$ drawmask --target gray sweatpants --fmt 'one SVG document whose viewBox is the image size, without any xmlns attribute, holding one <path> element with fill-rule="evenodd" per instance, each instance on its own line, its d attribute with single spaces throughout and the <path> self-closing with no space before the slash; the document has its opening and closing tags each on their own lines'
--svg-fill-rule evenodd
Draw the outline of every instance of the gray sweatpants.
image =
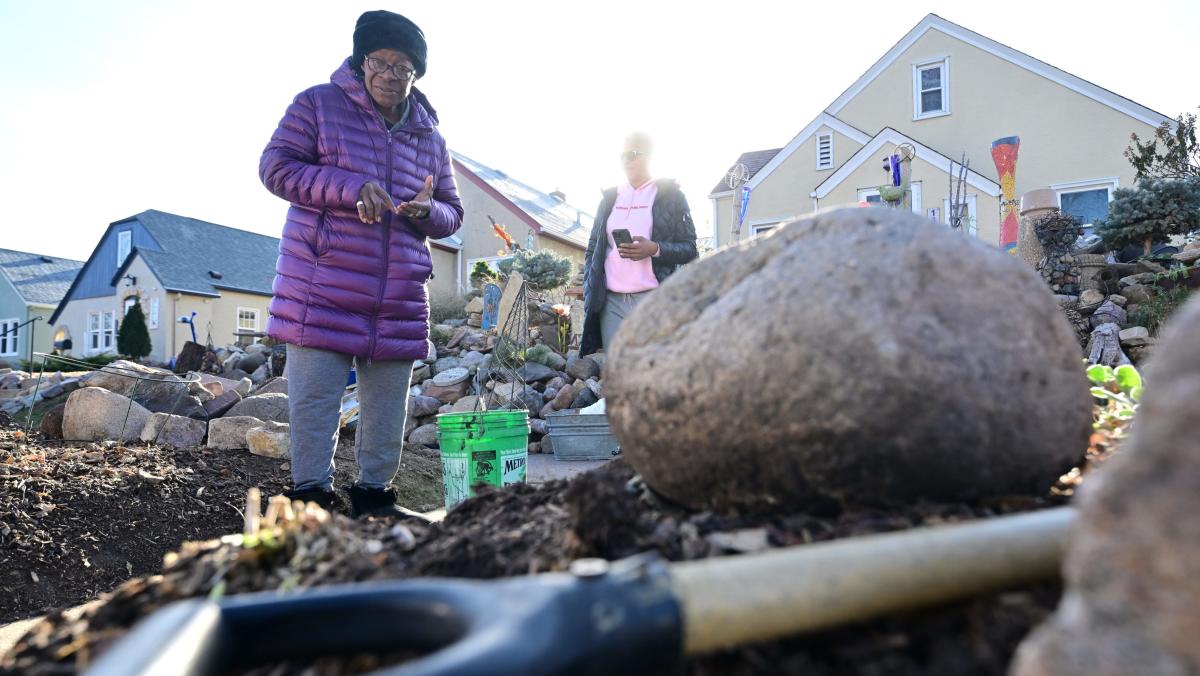
<svg viewBox="0 0 1200 676">
<path fill-rule="evenodd" d="M 645 297 L 653 291 L 647 291 L 635 293 L 623 293 L 608 291 L 604 309 L 601 318 L 601 333 L 604 350 L 608 351 L 617 332 L 619 327 L 623 321 Z"/>
<path fill-rule="evenodd" d="M 341 401 L 354 358 L 350 355 L 324 350 L 287 345 L 287 369 L 289 388 L 289 409 L 291 425 L 291 471 L 295 490 L 331 489 L 333 483 L 334 455 L 338 440 Z M 381 488 L 389 486 L 398 470 L 403 447 L 408 394 L 413 363 L 409 361 L 377 361 L 370 363 L 360 361 L 356 364 L 360 413 L 355 442 L 355 455 L 359 470 L 359 486 Z"/>
</svg>

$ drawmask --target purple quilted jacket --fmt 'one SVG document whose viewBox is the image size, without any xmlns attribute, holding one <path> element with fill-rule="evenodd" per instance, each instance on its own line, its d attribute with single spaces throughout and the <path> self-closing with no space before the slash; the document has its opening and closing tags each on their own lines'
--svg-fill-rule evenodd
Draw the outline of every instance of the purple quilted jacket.
<svg viewBox="0 0 1200 676">
<path fill-rule="evenodd" d="M 426 283 L 432 273 L 432 259 L 425 239 L 449 236 L 460 228 L 463 213 L 446 144 L 437 129 L 437 114 L 423 94 L 413 88 L 408 122 L 395 132 L 389 132 L 381 115 L 374 108 L 363 82 L 356 77 L 347 60 L 331 77 L 331 83 L 316 86 L 297 95 L 260 158 L 260 178 L 271 192 L 291 203 L 281 241 L 267 330 L 269 336 L 290 344 L 335 351 L 370 360 L 415 360 L 427 357 L 428 317 Z M 423 189 L 426 176 L 435 179 L 432 210 L 426 219 L 411 219 L 387 212 L 382 223 L 363 224 L 357 216 L 356 203 L 364 183 L 374 180 L 386 188 L 396 202 L 412 199 Z"/>
</svg>

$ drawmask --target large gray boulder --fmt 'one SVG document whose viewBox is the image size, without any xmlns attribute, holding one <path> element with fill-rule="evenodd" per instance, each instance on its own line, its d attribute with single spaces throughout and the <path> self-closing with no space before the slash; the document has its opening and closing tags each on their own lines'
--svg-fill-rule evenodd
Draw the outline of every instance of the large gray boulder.
<svg viewBox="0 0 1200 676">
<path fill-rule="evenodd" d="M 1008 493 L 1042 493 L 1083 456 L 1091 426 L 1091 406 L 1078 347 L 1047 286 L 1023 260 L 909 213 L 881 208 L 831 210 L 789 224 L 770 236 L 730 248 L 680 270 L 644 301 L 623 325 L 608 353 L 604 385 L 608 417 L 627 459 L 654 489 L 685 505 L 721 510 L 799 508 L 832 498 L 843 503 L 967 498 Z"/>
<path fill-rule="evenodd" d="M 255 391 L 256 395 L 275 393 L 281 393 L 287 395 L 289 391 L 288 379 L 284 377 L 276 377 L 267 381 Z"/>
<path fill-rule="evenodd" d="M 63 438 L 67 440 L 90 441 L 101 441 L 108 440 L 128 442 L 138 439 L 151 414 L 146 408 L 124 396 L 99 387 L 86 387 L 72 393 L 67 400 L 62 423 Z"/>
<path fill-rule="evenodd" d="M 117 360 L 88 376 L 83 386 L 102 388 L 116 394 L 131 398 L 150 411 L 171 413 L 201 419 L 206 417 L 204 401 L 211 398 L 211 392 L 198 383 L 189 383 L 167 370 L 147 366 L 126 360 Z"/>
<path fill-rule="evenodd" d="M 1193 298 L 1169 323 L 1145 376 L 1145 394 L 1128 437 L 1117 454 L 1084 483 L 1077 501 L 1079 516 L 1070 539 L 1064 566 L 1066 590 L 1056 614 L 1020 647 L 1013 676 L 1115 676 L 1129 674 L 1200 674 L 1200 522 L 1200 438 L 1195 423 L 1200 388 L 1200 297 Z"/>
<path fill-rule="evenodd" d="M 170 448 L 191 448 L 201 446 L 207 433 L 207 424 L 203 421 L 181 416 L 164 413 L 153 413 L 148 420 L 140 435 L 142 441 L 151 443 Z"/>
<path fill-rule="evenodd" d="M 212 420 L 209 424 L 208 447 L 220 450 L 236 450 L 248 448 L 247 433 L 252 429 L 266 427 L 268 422 L 248 416 L 228 416 Z"/>
<path fill-rule="evenodd" d="M 229 417 L 234 416 L 247 416 L 275 422 L 289 422 L 289 416 L 288 395 L 280 393 L 269 393 L 246 397 L 230 409 L 225 415 Z"/>
</svg>

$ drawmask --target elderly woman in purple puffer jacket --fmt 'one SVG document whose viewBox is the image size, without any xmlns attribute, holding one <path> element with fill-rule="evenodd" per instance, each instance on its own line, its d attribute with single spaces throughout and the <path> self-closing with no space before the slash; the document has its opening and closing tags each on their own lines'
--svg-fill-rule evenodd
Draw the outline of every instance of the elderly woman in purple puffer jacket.
<svg viewBox="0 0 1200 676">
<path fill-rule="evenodd" d="M 433 271 L 426 239 L 450 236 L 460 227 L 463 216 L 447 145 L 437 129 L 437 113 L 413 83 L 425 74 L 427 49 L 423 32 L 404 16 L 381 10 L 363 13 L 353 33 L 353 54 L 332 74 L 331 81 L 300 93 L 291 104 L 260 159 L 260 178 L 271 192 L 291 203 L 282 237 L 267 334 L 287 344 L 293 489 L 287 495 L 330 508 L 335 502 L 332 481 L 342 393 L 352 366 L 356 366 L 360 409 L 355 448 L 360 478 L 348 491 L 353 515 L 399 516 L 391 481 L 398 470 L 404 439 L 407 398 L 413 363 L 428 355 L 428 310 L 426 284 Z"/>
</svg>

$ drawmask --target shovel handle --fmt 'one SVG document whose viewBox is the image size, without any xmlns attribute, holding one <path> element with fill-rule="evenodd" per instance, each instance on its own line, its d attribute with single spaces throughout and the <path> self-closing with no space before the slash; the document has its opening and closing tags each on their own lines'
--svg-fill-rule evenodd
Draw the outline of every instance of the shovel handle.
<svg viewBox="0 0 1200 676">
<path fill-rule="evenodd" d="M 1022 515 L 996 518 L 958 525 L 934 527 L 806 545 L 752 555 L 679 563 L 671 566 L 673 586 L 683 609 L 685 654 L 695 654 L 812 631 L 1056 578 L 1066 546 L 1066 536 L 1076 514 L 1073 508 L 1055 508 Z"/>
</svg>

